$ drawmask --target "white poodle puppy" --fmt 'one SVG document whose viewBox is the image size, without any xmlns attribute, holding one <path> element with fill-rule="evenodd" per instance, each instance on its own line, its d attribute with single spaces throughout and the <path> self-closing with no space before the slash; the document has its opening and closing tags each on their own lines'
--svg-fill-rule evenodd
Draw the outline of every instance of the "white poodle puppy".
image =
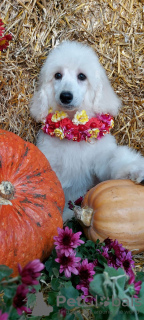
<svg viewBox="0 0 144 320">
<path fill-rule="evenodd" d="M 85 110 L 89 118 L 94 117 L 98 114 L 108 114 L 116 116 L 121 105 L 120 101 L 114 92 L 103 68 L 100 64 L 98 58 L 92 48 L 80 43 L 73 41 L 65 41 L 51 51 L 42 68 L 40 73 L 38 90 L 35 92 L 31 102 L 30 110 L 32 115 L 36 121 L 40 122 L 44 120 L 48 113 L 48 109 L 52 106 L 53 112 L 63 110 L 68 114 L 69 118 L 73 119 L 75 112 Z M 41 130 L 38 136 L 37 143 L 38 148 L 42 151 L 50 163 L 61 183 L 65 194 L 66 205 L 63 216 L 63 220 L 71 218 L 73 212 L 66 207 L 69 200 L 75 200 L 86 193 L 86 191 L 95 185 L 97 181 L 103 181 L 109 179 L 131 179 L 139 183 L 144 180 L 144 158 L 134 150 L 130 149 L 126 146 L 117 146 L 115 139 L 111 134 L 107 134 L 99 140 L 93 138 L 91 142 L 81 141 L 79 142 L 65 139 L 61 140 L 57 137 L 52 137 Z"/>
</svg>

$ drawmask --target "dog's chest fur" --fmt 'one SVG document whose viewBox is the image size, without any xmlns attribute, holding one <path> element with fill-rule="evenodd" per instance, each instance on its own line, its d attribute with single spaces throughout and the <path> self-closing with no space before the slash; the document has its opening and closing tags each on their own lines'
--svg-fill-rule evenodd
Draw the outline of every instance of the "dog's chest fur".
<svg viewBox="0 0 144 320">
<path fill-rule="evenodd" d="M 94 166 L 93 164 L 94 160 L 94 156 L 91 155 L 96 153 L 96 149 L 98 151 L 99 147 L 99 142 L 97 141 L 91 142 L 91 143 L 83 141 L 80 142 L 64 140 L 60 140 L 57 138 L 48 136 L 41 131 L 38 137 L 37 144 L 38 148 L 43 152 L 50 163 L 51 167 L 56 173 L 61 183 L 65 193 L 66 200 L 76 200 L 79 196 L 84 194 L 87 190 L 95 184 L 98 178 L 94 174 Z M 98 147 L 97 149 L 96 144 Z"/>
</svg>

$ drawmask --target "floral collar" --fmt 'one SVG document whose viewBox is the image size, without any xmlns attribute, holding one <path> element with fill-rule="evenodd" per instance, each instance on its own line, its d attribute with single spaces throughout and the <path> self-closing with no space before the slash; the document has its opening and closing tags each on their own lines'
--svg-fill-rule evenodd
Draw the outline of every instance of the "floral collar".
<svg viewBox="0 0 144 320">
<path fill-rule="evenodd" d="M 59 138 L 61 140 L 65 138 L 66 139 L 75 141 L 79 142 L 84 140 L 89 142 L 91 138 L 97 139 L 101 139 L 104 135 L 110 133 L 110 129 L 114 127 L 114 122 L 113 117 L 109 114 L 97 114 L 97 116 L 90 119 L 87 115 L 85 109 L 80 112 L 77 111 L 72 120 L 68 117 L 67 113 L 63 111 L 55 111 L 55 113 L 52 113 L 52 109 L 50 109 L 49 112 L 48 116 L 46 118 L 45 123 L 42 129 L 44 133 L 45 133 L 53 137 L 55 136 Z"/>
</svg>

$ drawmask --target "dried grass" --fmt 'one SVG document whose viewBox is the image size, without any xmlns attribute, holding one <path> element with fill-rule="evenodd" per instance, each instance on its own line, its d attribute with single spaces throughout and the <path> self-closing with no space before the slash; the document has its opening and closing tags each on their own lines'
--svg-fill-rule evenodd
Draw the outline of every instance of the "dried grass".
<svg viewBox="0 0 144 320">
<path fill-rule="evenodd" d="M 40 68 L 50 50 L 63 39 L 79 40 L 92 46 L 98 55 L 101 63 L 105 68 L 112 85 L 114 89 L 122 100 L 123 107 L 115 122 L 115 127 L 113 133 L 120 144 L 126 144 L 140 151 L 144 156 L 144 106 L 143 83 L 143 71 L 144 64 L 143 57 L 144 41 L 143 18 L 143 1 L 133 0 L 86 0 L 63 0 L 59 1 L 53 0 L 48 1 L 46 0 L 1 0 L 0 7 L 0 14 L 5 24 L 7 32 L 10 32 L 13 36 L 13 40 L 5 53 L 1 53 L 0 89 L 1 115 L 1 128 L 14 132 L 26 140 L 35 143 L 36 134 L 41 125 L 35 123 L 30 117 L 28 105 L 36 83 Z M 144 255 L 138 255 L 138 266 L 144 263 Z"/>
</svg>

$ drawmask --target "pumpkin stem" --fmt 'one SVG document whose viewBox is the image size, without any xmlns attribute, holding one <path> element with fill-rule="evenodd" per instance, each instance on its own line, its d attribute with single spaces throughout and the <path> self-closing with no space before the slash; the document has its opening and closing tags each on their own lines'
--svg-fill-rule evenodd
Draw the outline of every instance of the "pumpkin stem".
<svg viewBox="0 0 144 320">
<path fill-rule="evenodd" d="M 91 221 L 93 214 L 93 209 L 86 206 L 82 208 L 78 207 L 75 207 L 74 209 L 75 217 L 79 222 L 82 226 L 90 227 L 89 226 L 91 225 Z"/>
<path fill-rule="evenodd" d="M 13 204 L 8 200 L 13 199 L 14 195 L 14 188 L 11 182 L 7 181 L 2 181 L 0 185 L 0 204 Z"/>
</svg>

